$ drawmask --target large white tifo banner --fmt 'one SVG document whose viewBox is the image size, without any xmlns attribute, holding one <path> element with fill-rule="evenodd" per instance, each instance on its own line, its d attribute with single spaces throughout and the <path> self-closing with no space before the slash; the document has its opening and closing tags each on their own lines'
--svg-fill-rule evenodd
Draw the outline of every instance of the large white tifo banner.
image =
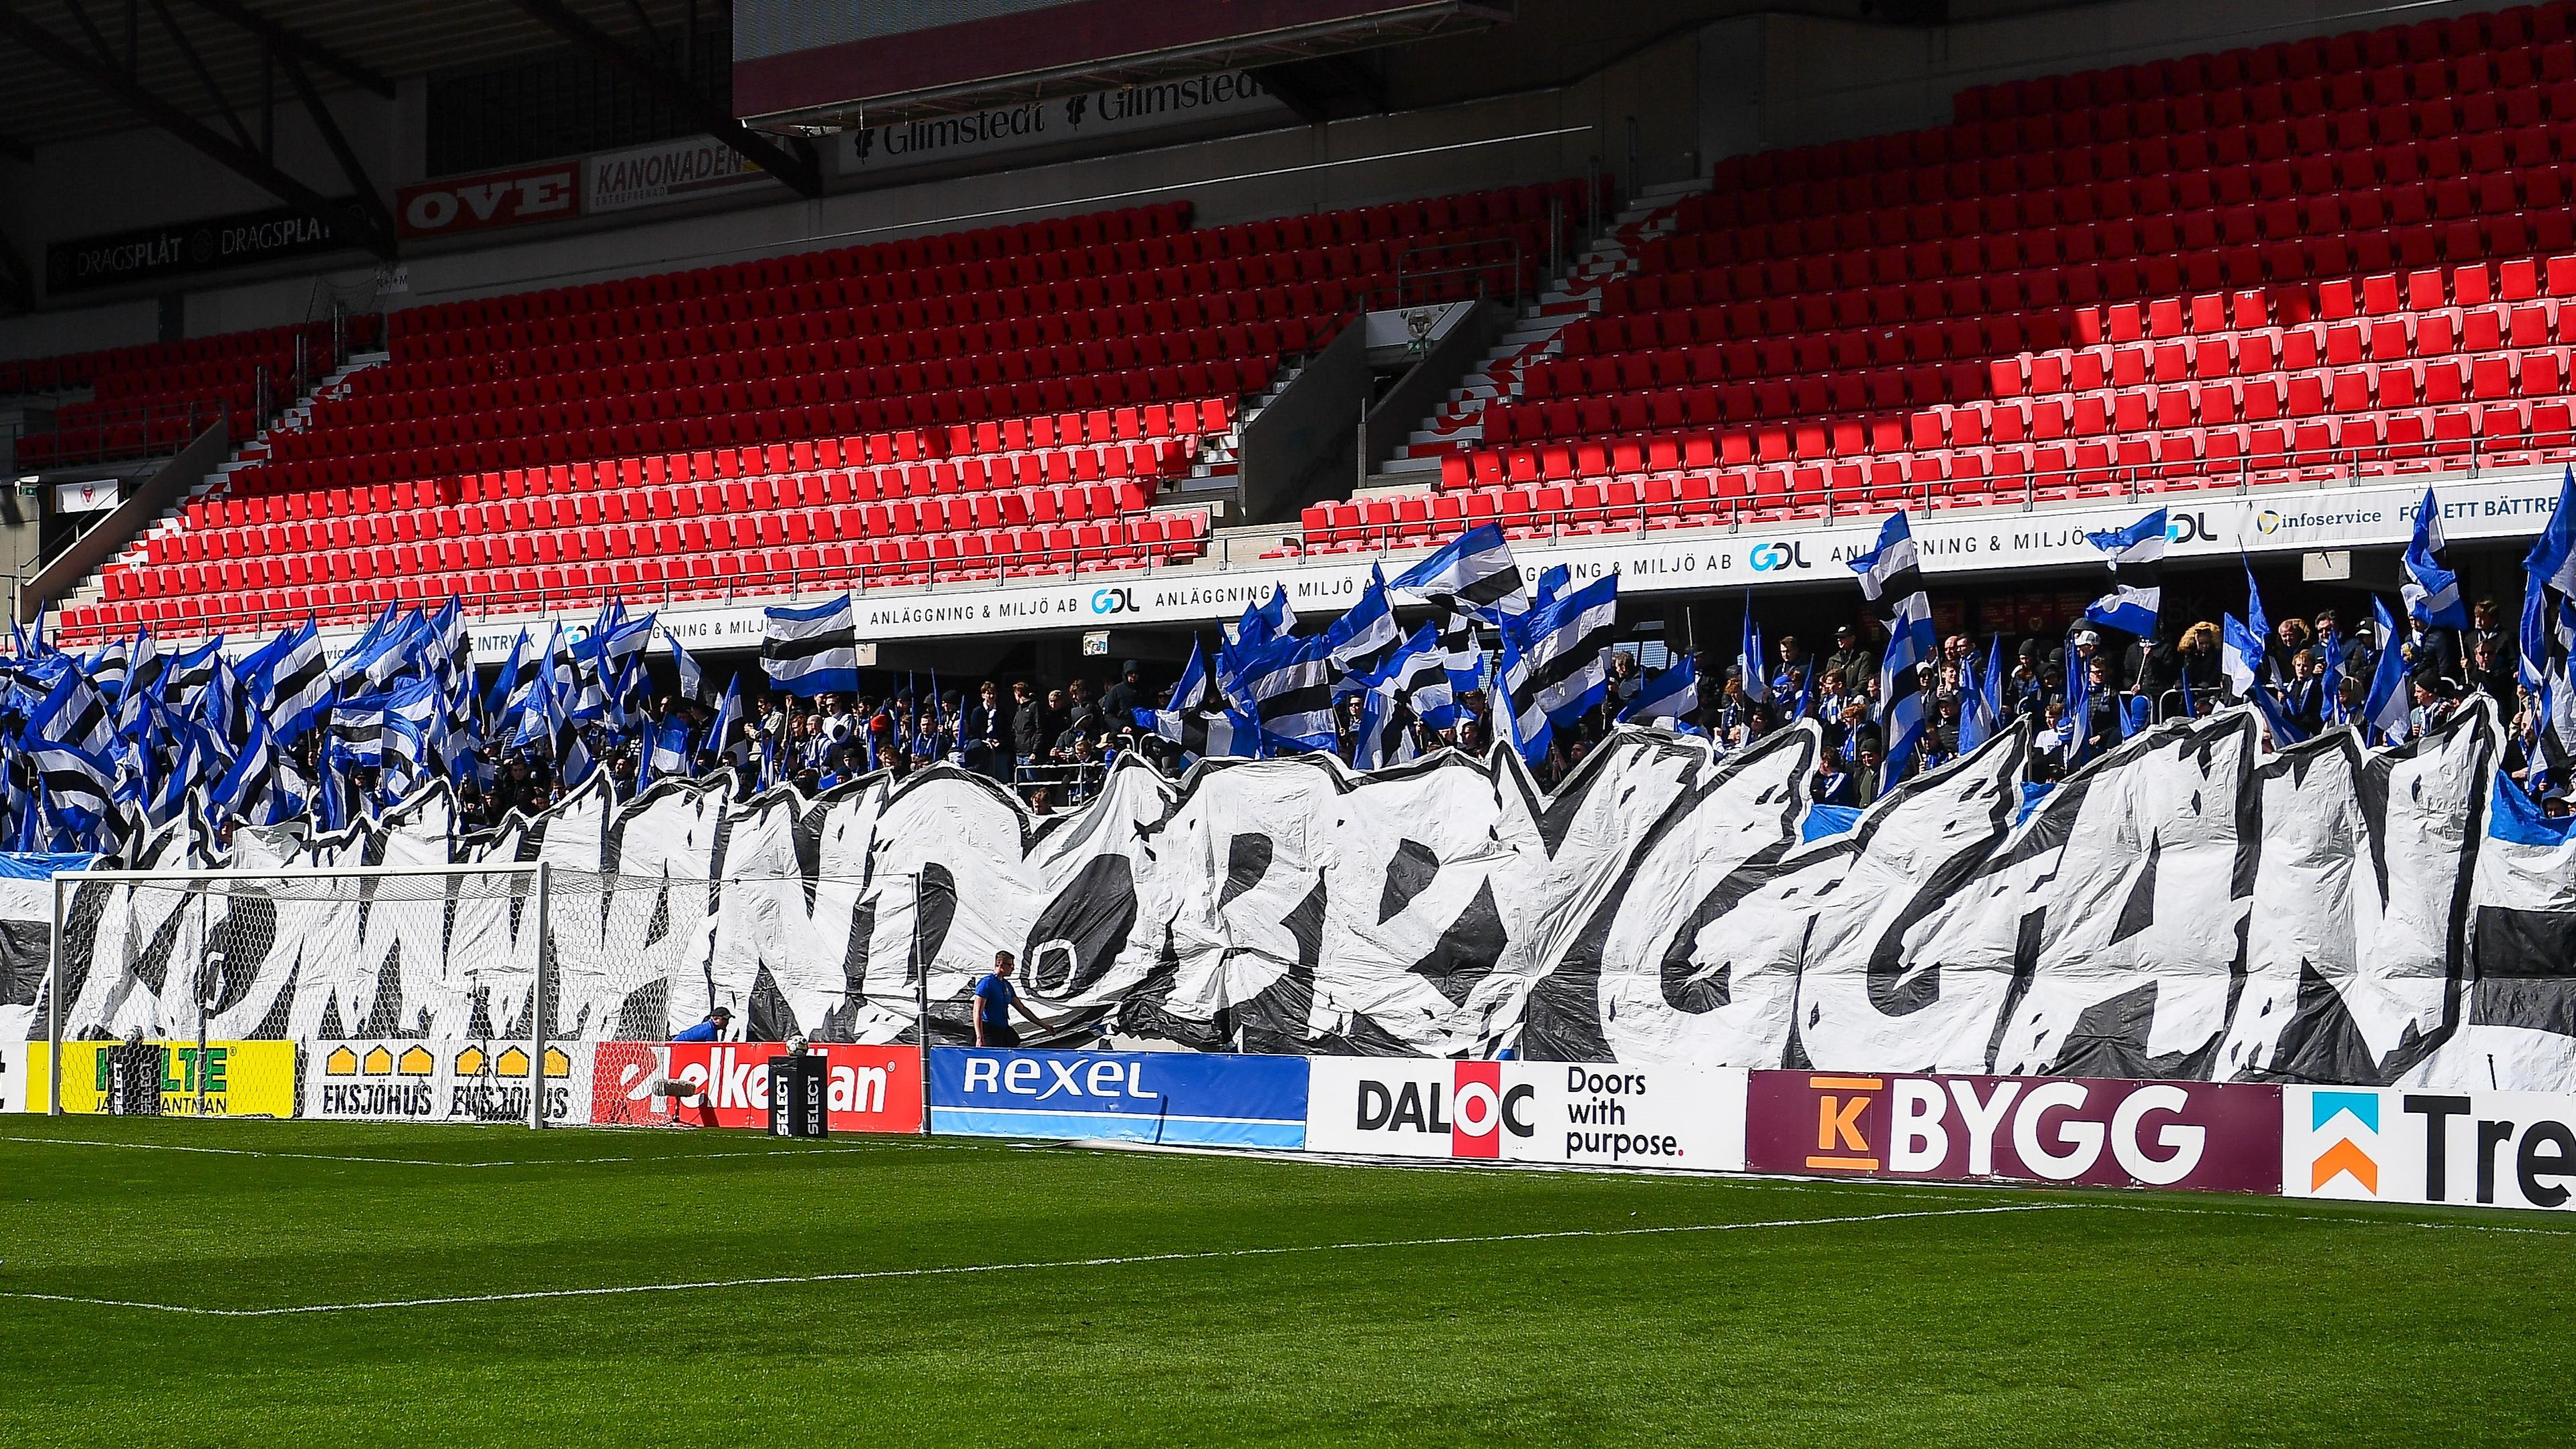
<svg viewBox="0 0 2576 1449">
<path fill-rule="evenodd" d="M 2246 709 L 2144 731 L 2044 791 L 2028 790 L 2030 739 L 2017 725 L 1957 763 L 1901 785 L 1839 833 L 1806 838 L 1807 797 L 1824 741 L 1811 723 L 1727 755 L 1661 732 L 1621 729 L 1551 792 L 1507 752 L 1357 774 L 1329 756 L 1204 763 L 1177 780 L 1122 760 L 1093 801 L 1041 821 L 996 783 L 947 767 L 737 801 L 717 782 L 667 781 L 622 801 L 599 775 L 543 814 L 472 832 L 443 784 L 346 831 L 244 827 L 217 858 L 188 821 L 153 835 L 135 864 L 162 871 L 548 862 L 558 908 L 541 915 L 479 887 L 427 908 L 251 888 L 208 895 L 90 882 L 66 899 L 65 1036 L 195 1035 L 194 974 L 166 964 L 225 955 L 224 992 L 206 1023 L 215 1039 L 508 1038 L 524 1031 L 544 921 L 554 1041 L 660 1041 L 725 1004 L 756 1039 L 887 1045 L 912 1037 L 925 975 L 932 1010 L 954 1022 L 998 951 L 1023 961 L 1020 989 L 1045 1013 L 1143 1050 L 1894 1073 L 2576 1092 L 2576 827 L 2546 817 L 2497 769 L 2503 731 L 2484 703 L 2401 749 L 2366 750 L 2348 730 L 2268 753 Z M 0 891 L 0 1006 L 32 1008 L 42 985 L 49 899 Z"/>
<path fill-rule="evenodd" d="M 2576 1210 L 2576 1097 L 2547 1093 L 2291 1087 L 2283 1089 L 2283 1191 L 2285 1196 L 2359 1201 Z"/>
<path fill-rule="evenodd" d="M 1307 1150 L 1365 1155 L 1740 1171 L 1745 1167 L 1746 1071 L 1722 1068 L 1592 1066 L 1518 1061 L 1466 1061 L 1320 1057 L 1309 1060 Z"/>
</svg>

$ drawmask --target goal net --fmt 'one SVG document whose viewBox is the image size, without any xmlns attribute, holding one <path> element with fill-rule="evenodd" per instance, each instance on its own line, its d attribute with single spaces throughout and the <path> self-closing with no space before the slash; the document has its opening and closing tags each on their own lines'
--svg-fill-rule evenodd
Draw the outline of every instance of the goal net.
<svg viewBox="0 0 2576 1449">
<path fill-rule="evenodd" d="M 69 874 L 55 878 L 47 974 L 32 1007 L 0 1030 L 26 1042 L 27 1110 L 406 1121 L 649 1125 L 684 1120 L 676 1101 L 655 1090 L 683 1077 L 708 1090 L 685 1121 L 734 1125 L 766 1099 L 758 1074 L 783 1040 L 916 1051 L 922 997 L 962 1020 L 971 962 L 989 962 L 994 945 L 920 923 L 915 880 L 817 876 L 712 880 L 647 872 L 603 873 L 536 864 Z M 669 1046 L 718 1007 L 729 1011 L 728 1044 Z M 918 1120 L 901 1102 L 886 1104 L 881 1130 Z M 926 954 L 939 957 L 926 982 L 918 964 Z"/>
</svg>

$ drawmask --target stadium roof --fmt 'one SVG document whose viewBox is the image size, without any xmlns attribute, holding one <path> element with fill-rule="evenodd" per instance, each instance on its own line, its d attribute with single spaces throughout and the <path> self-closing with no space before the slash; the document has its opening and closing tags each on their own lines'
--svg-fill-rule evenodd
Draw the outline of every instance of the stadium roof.
<svg viewBox="0 0 2576 1449">
<path fill-rule="evenodd" d="M 164 98 L 190 116 L 222 122 L 215 92 L 251 126 L 266 87 L 263 34 L 275 37 L 279 52 L 299 57 L 322 92 L 359 88 L 387 96 L 400 78 L 565 46 L 566 37 L 517 0 L 454 0 L 415 4 L 395 0 L 22 0 L 0 8 L 0 135 L 19 149 L 147 122 L 124 96 L 40 51 L 31 30 L 56 38 L 91 62 L 103 61 L 140 91 Z M 561 8 L 613 35 L 633 39 L 647 22 L 660 35 L 677 36 L 695 15 L 712 14 L 716 0 L 559 0 Z M 293 105 L 295 91 L 281 73 L 274 80 L 279 105 Z"/>
</svg>

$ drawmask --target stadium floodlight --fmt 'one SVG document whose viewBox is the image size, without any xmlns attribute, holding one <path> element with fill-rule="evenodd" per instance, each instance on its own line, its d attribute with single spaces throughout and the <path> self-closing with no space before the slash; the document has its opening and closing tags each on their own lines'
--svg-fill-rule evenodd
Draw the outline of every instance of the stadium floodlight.
<svg viewBox="0 0 2576 1449">
<path fill-rule="evenodd" d="M 526 1125 L 541 1128 L 546 1116 L 545 1073 L 559 990 L 550 908 L 559 873 L 549 861 L 465 865 L 78 871 L 54 875 L 48 960 L 44 983 L 49 1113 L 64 1115 L 67 1053 L 91 1042 L 160 1047 L 161 1098 L 194 1115 L 295 1115 L 301 1086 L 298 1052 L 340 1039 L 415 1036 L 429 1017 L 479 1026 L 472 1076 L 495 1076 L 492 1064 L 525 1042 Z M 188 1026 L 182 1012 L 195 1015 L 194 1043 L 175 1047 L 168 1039 Z M 633 952 L 603 941 L 592 954 L 604 960 L 632 957 Z M 117 1111 L 131 1104 L 100 1096 L 91 1108 Z M 199 961 L 194 973 L 171 971 L 172 962 Z M 250 993 L 253 981 L 267 982 L 264 1000 Z M 291 949 L 291 963 L 270 960 Z"/>
</svg>

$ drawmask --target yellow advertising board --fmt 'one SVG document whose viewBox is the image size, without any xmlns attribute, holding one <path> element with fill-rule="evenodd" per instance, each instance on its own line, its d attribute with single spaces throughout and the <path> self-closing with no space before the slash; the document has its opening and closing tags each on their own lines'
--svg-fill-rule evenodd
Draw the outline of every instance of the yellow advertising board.
<svg viewBox="0 0 2576 1449">
<path fill-rule="evenodd" d="M 162 1069 L 161 1110 L 164 1115 L 196 1115 L 202 1074 L 205 1115 L 289 1118 L 296 1114 L 296 1045 L 286 1041 L 215 1041 L 205 1044 L 202 1059 L 196 1042 L 158 1042 Z M 65 1042 L 62 1078 L 65 1113 L 94 1114 L 106 1112 L 109 1086 L 108 1051 L 120 1044 L 106 1041 Z M 50 1045 L 39 1040 L 26 1046 L 25 1111 L 38 1114 L 50 1111 Z"/>
</svg>

